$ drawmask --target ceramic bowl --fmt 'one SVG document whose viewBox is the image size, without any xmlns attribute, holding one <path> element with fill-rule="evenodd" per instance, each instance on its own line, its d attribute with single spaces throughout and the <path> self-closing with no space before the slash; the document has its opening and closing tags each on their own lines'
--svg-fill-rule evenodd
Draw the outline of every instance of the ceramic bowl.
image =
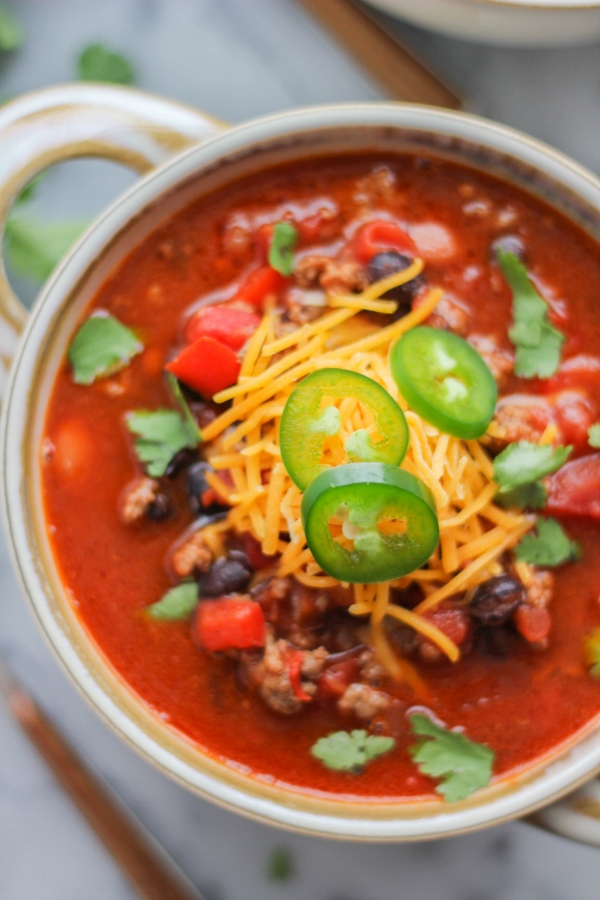
<svg viewBox="0 0 600 900">
<path fill-rule="evenodd" d="M 26 96 L 0 109 L 0 224 L 4 224 L 11 202 L 31 177 L 51 163 L 73 156 L 96 155 L 117 159 L 147 174 L 93 223 L 48 282 L 28 319 L 0 273 L 0 358 L 11 372 L 4 403 L 1 440 L 4 519 L 14 560 L 27 599 L 45 635 L 74 683 L 111 727 L 148 760 L 187 787 L 220 804 L 263 821 L 319 835 L 374 840 L 405 840 L 455 834 L 528 814 L 587 782 L 600 766 L 600 728 L 592 726 L 545 759 L 462 802 L 450 805 L 435 801 L 400 804 L 349 803 L 303 794 L 251 777 L 204 754 L 149 710 L 115 673 L 76 616 L 52 559 L 42 514 L 39 454 L 45 407 L 68 341 L 80 313 L 107 275 L 131 249 L 168 216 L 203 193 L 272 164 L 317 154 L 366 150 L 434 152 L 500 176 L 537 194 L 600 237 L 600 181 L 569 159 L 526 136 L 481 118 L 408 104 L 356 104 L 303 109 L 270 116 L 228 130 L 194 110 L 129 89 L 95 85 L 64 86 Z M 597 819 L 594 782 L 585 795 L 572 797 L 540 815 L 548 826 L 600 844 L 600 823 Z"/>
<path fill-rule="evenodd" d="M 423 27 L 460 38 L 507 46 L 565 45 L 591 42 L 600 38 L 600 2 L 596 0 L 419 0 L 368 0 L 375 6 L 391 14 Z"/>
</svg>

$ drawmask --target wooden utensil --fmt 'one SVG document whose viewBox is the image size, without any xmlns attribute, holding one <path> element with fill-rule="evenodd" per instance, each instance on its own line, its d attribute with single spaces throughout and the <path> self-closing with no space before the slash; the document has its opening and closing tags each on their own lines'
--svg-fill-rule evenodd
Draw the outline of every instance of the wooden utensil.
<svg viewBox="0 0 600 900">
<path fill-rule="evenodd" d="M 139 894 L 145 900 L 202 900 L 201 895 L 168 855 L 164 849 L 121 805 L 107 785 L 102 784 L 98 776 L 90 771 L 27 692 L 17 683 L 4 662 L 0 659 L 0 689 L 12 714 L 49 766 L 60 783 L 80 810 Z"/>
<path fill-rule="evenodd" d="M 455 109 L 461 108 L 463 104 L 459 97 L 408 51 L 386 33 L 372 18 L 360 9 L 350 0 L 298 0 L 304 8 L 308 10 L 357 61 L 391 98 L 411 102 L 416 102 Z"/>
</svg>

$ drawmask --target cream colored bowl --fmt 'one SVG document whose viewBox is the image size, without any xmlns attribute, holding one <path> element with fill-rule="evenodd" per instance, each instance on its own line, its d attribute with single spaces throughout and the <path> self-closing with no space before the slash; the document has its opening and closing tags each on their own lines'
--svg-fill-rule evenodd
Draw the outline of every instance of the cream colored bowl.
<svg viewBox="0 0 600 900">
<path fill-rule="evenodd" d="M 462 802 L 450 805 L 435 801 L 400 804 L 346 803 L 299 793 L 254 779 L 204 754 L 150 711 L 115 673 L 75 615 L 59 577 L 48 544 L 41 508 L 39 452 L 46 403 L 76 320 L 98 286 L 129 250 L 169 215 L 203 193 L 272 164 L 325 152 L 404 149 L 437 153 L 499 175 L 538 194 L 600 236 L 600 183 L 594 176 L 553 150 L 509 129 L 475 117 L 412 105 L 382 104 L 316 107 L 268 117 L 228 130 L 191 109 L 128 89 L 78 84 L 26 96 L 0 109 L 0 222 L 3 226 L 10 203 L 31 176 L 52 162 L 75 155 L 99 155 L 119 160 L 149 173 L 98 218 L 61 265 L 43 291 L 16 346 L 26 315 L 4 280 L 0 278 L 0 353 L 6 368 L 15 352 L 3 413 L 1 441 L 4 519 L 17 570 L 30 605 L 53 649 L 74 682 L 109 725 L 147 759 L 186 786 L 219 804 L 264 821 L 320 835 L 378 840 L 403 840 L 455 834 L 528 814 L 589 780 L 600 766 L 600 729 L 592 725 L 549 757 Z M 569 799 L 545 814 L 552 827 L 600 843 L 593 786 L 587 789 L 585 812 L 579 811 L 580 798 Z"/>
<path fill-rule="evenodd" d="M 592 42 L 600 37 L 600 2 L 596 0 L 367 0 L 372 4 L 387 12 L 420 26 L 461 38 L 508 46 L 562 45 Z"/>
</svg>

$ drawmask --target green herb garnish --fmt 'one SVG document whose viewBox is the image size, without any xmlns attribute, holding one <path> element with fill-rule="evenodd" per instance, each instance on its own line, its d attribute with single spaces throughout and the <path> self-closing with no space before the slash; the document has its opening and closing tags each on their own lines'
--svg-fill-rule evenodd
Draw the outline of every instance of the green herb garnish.
<svg viewBox="0 0 600 900">
<path fill-rule="evenodd" d="M 443 779 L 435 788 L 447 801 L 452 802 L 464 799 L 478 789 L 487 786 L 490 781 L 495 754 L 486 746 L 472 741 L 460 733 L 438 726 L 425 714 L 414 714 L 409 716 L 412 732 L 424 738 L 407 749 L 422 773 L 436 779 Z"/>
<path fill-rule="evenodd" d="M 114 83 L 125 85 L 133 84 L 136 79 L 135 73 L 131 64 L 124 56 L 105 47 L 97 42 L 85 48 L 77 59 L 77 73 L 80 81 L 94 81 Z"/>
<path fill-rule="evenodd" d="M 126 418 L 127 427 L 136 436 L 135 445 L 136 454 L 145 467 L 148 475 L 152 477 L 161 477 L 165 472 L 170 461 L 180 450 L 197 447 L 199 440 L 197 427 L 192 428 L 191 424 L 176 410 L 161 409 L 153 411 L 142 410 L 129 413 Z"/>
<path fill-rule="evenodd" d="M 202 441 L 202 434 L 194 418 L 190 408 L 177 379 L 171 372 L 167 372 L 166 375 L 167 382 L 182 415 L 190 427 L 190 430 L 194 430 L 197 435 L 198 442 Z"/>
<path fill-rule="evenodd" d="M 600 423 L 595 423 L 589 427 L 588 432 L 588 442 L 591 447 L 596 448 L 600 448 Z"/>
<path fill-rule="evenodd" d="M 269 250 L 268 260 L 271 267 L 285 276 L 292 275 L 294 259 L 293 252 L 298 239 L 298 231 L 289 221 L 275 223 L 273 236 Z"/>
<path fill-rule="evenodd" d="M 11 265 L 18 274 L 43 282 L 52 272 L 88 224 L 87 220 L 65 220 L 52 223 L 37 222 L 26 214 L 12 214 L 6 225 L 7 248 Z M 30 185 L 25 191 L 32 190 Z"/>
<path fill-rule="evenodd" d="M 552 518 L 543 518 L 539 517 L 536 523 L 537 536 L 525 534 L 515 549 L 515 555 L 518 561 L 525 562 L 540 566 L 557 566 L 563 563 L 577 560 L 580 556 L 580 548 L 578 542 L 570 540 L 558 522 Z"/>
<path fill-rule="evenodd" d="M 67 356 L 73 372 L 73 380 L 78 384 L 90 385 L 96 378 L 110 375 L 122 368 L 136 355 L 145 349 L 132 330 L 123 325 L 119 320 L 110 315 L 94 315 L 83 323 L 77 332 L 69 348 Z"/>
<path fill-rule="evenodd" d="M 589 673 L 595 678 L 600 678 L 600 628 L 596 627 L 584 640 L 583 645 L 583 655 L 585 664 L 589 667 Z"/>
<path fill-rule="evenodd" d="M 0 8 L 0 50 L 7 51 L 13 50 L 17 48 L 23 43 L 25 35 L 23 27 L 10 10 L 3 4 Z"/>
<path fill-rule="evenodd" d="M 191 614 L 198 604 L 198 584 L 194 582 L 184 582 L 171 589 L 158 601 L 147 607 L 145 612 L 153 618 L 159 620 L 176 620 L 185 618 Z"/>
<path fill-rule="evenodd" d="M 495 459 L 493 465 L 493 478 L 499 487 L 498 496 L 507 494 L 517 488 L 537 482 L 542 477 L 555 471 L 563 465 L 572 450 L 571 446 L 554 448 L 549 445 L 541 445 L 522 440 L 508 445 Z M 533 498 L 540 500 L 539 488 Z"/>
<path fill-rule="evenodd" d="M 318 759 L 327 767 L 334 770 L 343 771 L 361 772 L 367 763 L 379 756 L 389 751 L 395 746 L 394 738 L 369 735 L 366 730 L 358 729 L 351 732 L 339 731 L 317 740 L 311 748 L 311 754 Z"/>
<path fill-rule="evenodd" d="M 559 367 L 564 336 L 550 322 L 548 315 L 548 305 L 535 288 L 528 276 L 526 269 L 516 256 L 506 251 L 498 250 L 497 255 L 502 272 L 513 293 L 513 324 L 507 333 L 516 350 L 514 371 L 518 375 L 525 378 L 547 378 L 553 375 Z"/>
<path fill-rule="evenodd" d="M 536 481 L 517 487 L 504 493 L 498 492 L 495 497 L 495 502 L 505 508 L 516 507 L 520 509 L 525 509 L 536 510 L 545 507 L 547 500 L 547 490 L 541 481 Z"/>
<path fill-rule="evenodd" d="M 271 880 L 281 882 L 290 880 L 294 874 L 294 867 L 292 855 L 288 849 L 284 847 L 277 847 L 272 852 L 268 860 L 267 867 L 267 877 Z"/>
</svg>

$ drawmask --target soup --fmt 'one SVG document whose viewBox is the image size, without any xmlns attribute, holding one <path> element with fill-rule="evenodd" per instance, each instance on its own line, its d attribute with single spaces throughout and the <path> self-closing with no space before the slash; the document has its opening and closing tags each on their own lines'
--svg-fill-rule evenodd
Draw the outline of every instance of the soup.
<svg viewBox="0 0 600 900">
<path fill-rule="evenodd" d="M 598 531 L 600 339 L 600 251 L 592 239 L 541 201 L 489 176 L 438 158 L 407 155 L 324 158 L 255 175 L 192 205 L 166 222 L 129 255 L 98 292 L 78 327 L 51 396 L 41 451 L 45 515 L 56 564 L 80 619 L 108 661 L 147 707 L 211 756 L 252 776 L 304 791 L 383 802 L 436 796 L 455 801 L 540 759 L 592 722 L 600 710 L 600 544 Z"/>
</svg>

